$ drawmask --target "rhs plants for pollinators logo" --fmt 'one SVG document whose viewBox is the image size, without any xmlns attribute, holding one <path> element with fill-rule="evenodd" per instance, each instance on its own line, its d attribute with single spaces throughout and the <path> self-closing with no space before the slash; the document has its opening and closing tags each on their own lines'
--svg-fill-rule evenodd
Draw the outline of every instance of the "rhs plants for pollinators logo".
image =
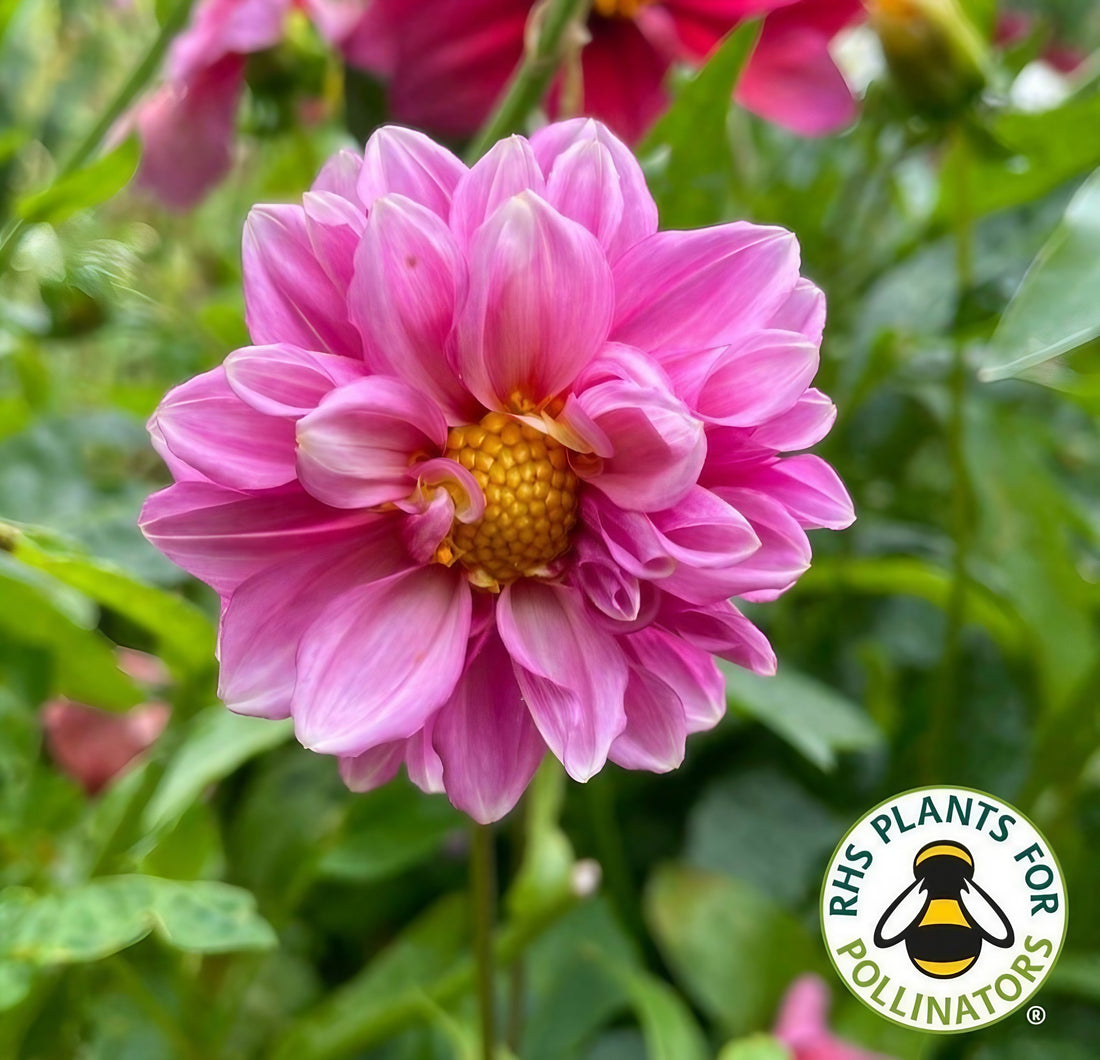
<svg viewBox="0 0 1100 1060">
<path fill-rule="evenodd" d="M 867 811 L 845 835 L 832 856 L 822 888 L 821 911 L 825 943 L 837 973 L 862 1002 L 889 1020 L 919 1030 L 950 1033 L 977 1029 L 1009 1016 L 1032 1000 L 1051 971 L 1064 943 L 1067 920 L 1067 901 L 1063 877 L 1055 855 L 1041 833 L 1019 810 L 987 793 L 964 788 L 940 787 L 909 790 Z M 1030 1022 L 1042 1022 L 1042 1008 L 1032 1005 L 1026 1014 Z"/>
</svg>

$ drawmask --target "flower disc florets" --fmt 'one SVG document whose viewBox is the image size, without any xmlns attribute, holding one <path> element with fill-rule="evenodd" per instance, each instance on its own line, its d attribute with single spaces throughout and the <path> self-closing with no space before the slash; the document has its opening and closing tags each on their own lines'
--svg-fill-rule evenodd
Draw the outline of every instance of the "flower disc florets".
<svg viewBox="0 0 1100 1060">
<path fill-rule="evenodd" d="M 689 232 L 658 232 L 656 208 L 632 154 L 599 124 L 575 120 L 500 142 L 472 169 L 418 133 L 389 127 L 373 135 L 362 158 L 344 152 L 329 163 L 299 206 L 257 206 L 246 225 L 243 257 L 247 322 L 255 343 L 166 395 L 149 427 L 177 483 L 148 501 L 142 524 L 151 541 L 222 595 L 220 694 L 232 710 L 292 719 L 305 746 L 340 757 L 344 779 L 358 791 L 383 783 L 399 769 L 484 822 L 511 808 L 548 749 L 582 782 L 611 760 L 627 768 L 668 771 L 682 760 L 687 735 L 713 726 L 725 712 L 724 684 L 714 656 L 765 674 L 775 671 L 775 654 L 730 598 L 770 601 L 791 586 L 810 563 L 808 527 L 845 527 L 852 519 L 851 503 L 834 472 L 814 455 L 781 456 L 819 442 L 835 416 L 830 400 L 811 387 L 824 320 L 822 293 L 799 275 L 798 247 L 790 232 L 740 223 Z"/>
<path fill-rule="evenodd" d="M 524 576 L 546 576 L 551 573 L 550 564 L 569 548 L 570 533 L 577 521 L 579 481 L 569 466 L 567 449 L 546 434 L 499 411 L 487 414 L 479 423 L 450 428 L 445 456 L 469 470 L 485 495 L 485 510 L 480 519 L 472 523 L 455 522 L 451 535 L 437 550 L 436 559 L 448 565 L 456 560 L 470 571 L 472 583 L 493 590 Z"/>
</svg>

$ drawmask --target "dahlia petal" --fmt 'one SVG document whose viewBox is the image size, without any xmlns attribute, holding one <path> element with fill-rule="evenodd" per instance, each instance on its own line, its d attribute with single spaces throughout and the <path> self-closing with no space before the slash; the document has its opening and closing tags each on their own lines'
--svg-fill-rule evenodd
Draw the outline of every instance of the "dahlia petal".
<svg viewBox="0 0 1100 1060">
<path fill-rule="evenodd" d="M 424 7 L 405 0 L 374 0 L 366 6 L 364 20 L 343 47 L 351 59 L 383 75 L 388 81 L 390 110 L 395 119 L 435 130 L 446 136 L 465 137 L 477 130 L 487 116 L 523 55 L 525 30 L 531 8 L 530 0 L 449 0 L 432 8 L 430 18 L 424 18 Z"/>
<path fill-rule="evenodd" d="M 610 272 L 600 247 L 588 231 L 558 214 L 534 193 L 525 192 L 510 199 L 476 232 L 470 247 L 470 293 L 458 320 L 458 351 L 462 377 L 473 394 L 489 408 L 508 408 L 520 399 L 538 406 L 565 388 L 596 353 L 606 336 L 613 302 Z"/>
<path fill-rule="evenodd" d="M 803 529 L 780 501 L 759 491 L 737 487 L 718 487 L 713 491 L 749 520 L 761 543 L 757 551 L 724 575 L 730 595 L 742 596 L 751 601 L 765 601 L 774 599 L 791 587 L 810 565 L 811 549 Z"/>
<path fill-rule="evenodd" d="M 619 233 L 623 218 L 624 202 L 619 176 L 609 151 L 596 140 L 585 140 L 575 144 L 556 159 L 547 182 L 546 198 L 559 212 L 580 224 L 590 231 L 609 255 Z"/>
<path fill-rule="evenodd" d="M 226 380 L 233 393 L 251 408 L 266 416 L 298 418 L 313 410 L 331 390 L 365 376 L 365 370 L 362 364 L 349 358 L 303 350 L 287 344 L 245 347 L 230 354 L 224 362 Z"/>
<path fill-rule="evenodd" d="M 710 592 L 718 599 L 731 595 L 723 589 L 729 573 L 760 549 L 761 543 L 749 521 L 733 507 L 708 490 L 695 486 L 678 505 L 665 511 L 648 514 L 626 511 L 591 496 L 582 499 L 582 515 L 586 524 L 601 536 L 612 558 L 627 571 L 637 577 L 649 580 L 660 579 L 662 589 L 681 582 L 671 580 L 685 574 L 685 569 L 699 572 L 704 585 L 714 584 Z"/>
<path fill-rule="evenodd" d="M 805 136 L 820 136 L 839 130 L 854 121 L 857 106 L 843 75 L 830 56 L 828 46 L 831 35 L 799 23 L 801 4 L 767 18 L 756 46 L 737 85 L 735 96 L 738 103 L 769 121 Z"/>
<path fill-rule="evenodd" d="M 760 468 L 744 481 L 744 485 L 754 488 L 780 501 L 804 528 L 844 529 L 854 522 L 855 516 L 850 496 L 834 469 L 822 459 L 814 455 L 804 454 L 779 460 L 769 466 Z"/>
<path fill-rule="evenodd" d="M 801 277 L 787 299 L 777 310 L 767 323 L 769 329 L 798 332 L 809 342 L 819 345 L 823 334 L 826 316 L 826 304 L 824 292 L 809 280 Z"/>
<path fill-rule="evenodd" d="M 708 422 L 731 426 L 754 426 L 792 407 L 804 392 L 816 373 L 819 361 L 818 347 L 795 332 L 763 331 L 738 348 L 728 348 L 713 361 L 693 406 Z"/>
<path fill-rule="evenodd" d="M 529 190 L 543 197 L 545 189 L 545 180 L 528 141 L 521 136 L 513 135 L 496 143 L 458 182 L 451 205 L 450 226 L 463 245 L 468 244 L 475 231 L 512 197 Z"/>
<path fill-rule="evenodd" d="M 330 544 L 356 540 L 377 516 L 369 513 L 340 511 L 320 504 L 297 485 L 251 497 L 207 482 L 182 481 L 147 498 L 138 523 L 149 541 L 178 565 L 225 596 L 262 569 L 294 561 L 295 557 Z"/>
<path fill-rule="evenodd" d="M 263 415 L 241 400 L 228 385 L 225 368 L 219 367 L 175 387 L 163 399 L 154 416 L 156 427 L 166 446 L 175 456 L 218 484 L 239 489 L 267 489 L 285 484 L 294 480 L 293 424 L 285 419 Z"/>
<path fill-rule="evenodd" d="M 486 503 L 484 494 L 477 480 L 469 470 L 456 461 L 445 457 L 440 457 L 421 461 L 411 470 L 421 487 L 433 487 L 444 486 L 454 501 L 455 518 L 464 523 L 472 523 L 482 519 Z"/>
<path fill-rule="evenodd" d="M 439 546 L 451 530 L 455 516 L 455 503 L 447 490 L 432 490 L 427 497 L 420 496 L 411 501 L 399 502 L 399 506 L 405 511 L 415 503 L 415 509 L 409 512 L 401 527 L 402 538 L 412 559 L 419 564 L 426 564 L 432 561 Z"/>
<path fill-rule="evenodd" d="M 623 732 L 613 741 L 608 758 L 623 768 L 663 773 L 679 767 L 684 758 L 687 732 L 683 705 L 673 689 L 656 677 L 635 667 L 631 667 L 625 701 L 627 722 Z"/>
<path fill-rule="evenodd" d="M 361 207 L 334 193 L 310 191 L 303 194 L 303 208 L 305 218 L 306 232 L 313 255 L 337 291 L 346 292 L 352 280 L 354 259 L 366 222 L 366 215 Z"/>
<path fill-rule="evenodd" d="M 597 609 L 616 621 L 633 622 L 638 618 L 641 608 L 641 586 L 639 580 L 614 561 L 602 541 L 589 534 L 582 534 L 574 546 L 576 560 L 573 572 L 573 583 Z"/>
<path fill-rule="evenodd" d="M 617 380 L 598 384 L 579 395 L 579 404 L 610 441 L 614 455 L 594 463 L 576 463 L 578 476 L 589 481 L 617 505 L 628 510 L 647 511 L 670 507 L 678 503 L 695 484 L 706 456 L 706 443 L 702 425 L 677 398 L 664 389 L 643 388 L 630 381 Z"/>
<path fill-rule="evenodd" d="M 466 668 L 451 697 L 435 717 L 432 740 L 442 762 L 444 786 L 452 804 L 484 825 L 500 819 L 514 806 L 526 788 L 547 748 L 534 724 L 511 670 L 511 659 L 497 635 L 492 633 Z"/>
<path fill-rule="evenodd" d="M 745 332 L 762 326 L 788 298 L 798 279 L 799 253 L 795 237 L 783 229 L 738 222 L 700 230 L 660 232 L 635 245 L 615 263 L 616 310 L 611 339 L 649 351 L 714 347 L 738 340 Z"/>
<path fill-rule="evenodd" d="M 224 177 L 231 167 L 236 115 L 244 82 L 244 60 L 233 54 L 213 63 L 185 82 L 166 83 L 139 104 L 133 113 L 133 120 L 142 141 L 142 158 L 136 178 L 137 185 L 151 190 L 163 204 L 177 211 L 190 210 Z"/>
<path fill-rule="evenodd" d="M 286 205 L 254 206 L 246 220 L 243 243 L 243 265 L 246 323 L 254 342 L 260 345 L 288 343 L 299 347 L 355 357 L 361 353 L 359 337 L 347 319 L 346 297 L 335 285 L 313 250 L 306 213 L 302 207 Z"/>
<path fill-rule="evenodd" d="M 310 188 L 315 192 L 325 192 L 338 195 L 362 209 L 358 194 L 358 184 L 364 162 L 363 156 L 345 148 L 340 150 L 326 161 Z"/>
<path fill-rule="evenodd" d="M 185 80 L 226 56 L 243 56 L 272 47 L 279 42 L 283 34 L 283 21 L 293 0 L 205 0 L 196 5 L 188 26 L 173 42 L 167 65 L 169 77 L 174 80 Z"/>
<path fill-rule="evenodd" d="M 662 627 L 684 640 L 687 644 L 724 659 L 763 676 L 773 676 L 777 668 L 776 657 L 764 635 L 731 603 L 724 601 L 704 606 L 693 606 L 667 596 L 663 602 L 659 620 Z"/>
<path fill-rule="evenodd" d="M 191 481 L 196 482 L 210 482 L 208 478 L 185 461 L 175 455 L 168 446 L 155 413 L 147 421 L 146 428 L 150 436 L 151 446 L 167 467 L 175 482 Z"/>
<path fill-rule="evenodd" d="M 298 678 L 292 706 L 297 736 L 305 746 L 322 754 L 357 755 L 377 744 L 413 736 L 451 694 L 462 671 L 471 616 L 470 590 L 466 580 L 436 564 L 352 588 L 330 600 L 302 637 L 297 658 Z"/>
<path fill-rule="evenodd" d="M 376 199 L 355 257 L 355 267 L 348 300 L 350 318 L 362 338 L 366 360 L 374 371 L 396 376 L 430 393 L 455 421 L 472 417 L 472 400 L 445 357 L 457 302 L 465 294 L 466 266 L 452 234 L 443 220 L 426 208 L 400 195 L 387 195 Z"/>
<path fill-rule="evenodd" d="M 329 393 L 315 410 L 297 422 L 297 472 L 300 483 L 316 498 L 337 508 L 361 508 L 399 500 L 411 492 L 408 470 L 416 453 L 427 448 L 439 449 L 446 443 L 447 425 L 436 403 L 403 381 L 383 376 L 369 376 Z"/>
<path fill-rule="evenodd" d="M 433 745 L 433 732 L 437 715 L 428 720 L 423 727 L 405 742 L 405 765 L 410 781 L 427 794 L 439 794 L 444 792 L 443 769 L 441 760 Z"/>
<path fill-rule="evenodd" d="M 665 13 L 655 6 L 652 12 L 640 11 L 637 19 L 604 19 L 589 21 L 590 40 L 581 53 L 583 92 L 583 111 L 604 122 L 618 135 L 629 143 L 637 143 L 667 105 L 668 97 L 664 87 L 664 81 L 673 57 L 666 48 L 654 45 L 650 32 L 643 32 L 644 14 L 656 14 L 659 23 Z M 654 35 L 661 37 L 663 26 L 654 27 L 646 26 L 646 30 L 654 29 Z M 630 70 L 630 76 L 624 77 L 623 70 Z"/>
<path fill-rule="evenodd" d="M 682 704 L 687 733 L 710 730 L 726 713 L 725 679 L 710 653 L 688 643 L 653 625 L 623 638 L 628 652 L 641 669 L 656 676 L 675 691 Z"/>
<path fill-rule="evenodd" d="M 837 411 L 831 399 L 816 389 L 809 388 L 794 406 L 756 427 L 752 434 L 752 440 L 759 445 L 780 452 L 800 451 L 816 444 L 826 436 L 836 419 Z"/>
<path fill-rule="evenodd" d="M 397 774 L 404 758 L 406 745 L 403 739 L 378 745 L 356 756 L 340 757 L 339 770 L 342 780 L 351 791 L 358 793 L 365 793 L 382 786 L 392 780 Z"/>
<path fill-rule="evenodd" d="M 560 157 L 579 145 L 597 143 L 607 151 L 618 178 L 618 187 L 622 202 L 622 212 L 617 228 L 606 247 L 609 257 L 613 261 L 632 246 L 655 233 L 658 225 L 658 211 L 640 166 L 632 152 L 602 124 L 587 118 L 578 118 L 545 126 L 533 134 L 530 142 L 543 171 L 554 184 L 555 192 L 547 192 L 551 196 L 557 192 L 558 185 L 565 183 L 563 174 L 555 177 L 554 170 Z M 558 202 L 550 199 L 566 216 L 574 216 Z M 569 164 L 572 170 L 580 164 L 580 156 L 574 156 L 575 160 Z M 600 166 L 606 161 L 601 154 Z M 601 171 L 601 179 L 608 179 Z"/>
<path fill-rule="evenodd" d="M 516 678 L 534 721 L 546 743 L 574 779 L 585 782 L 603 766 L 612 742 L 627 723 L 623 703 L 628 677 L 626 661 L 614 638 L 591 622 L 580 595 L 567 587 L 526 580 L 505 587 L 499 599 L 496 618 L 501 638 L 512 660 Z"/>
<path fill-rule="evenodd" d="M 373 133 L 367 143 L 358 185 L 358 198 L 369 209 L 377 198 L 394 193 L 402 195 L 428 208 L 446 221 L 449 214 L 451 199 L 458 182 L 467 169 L 458 158 L 423 134 L 414 130 L 395 126 L 386 126 Z"/>
<path fill-rule="evenodd" d="M 305 551 L 265 568 L 236 588 L 223 612 L 219 637 L 219 697 L 236 713 L 272 718 L 289 718 L 296 677 L 296 653 L 303 634 L 333 595 L 344 591 L 348 586 L 376 581 L 408 566 L 408 558 L 395 540 L 393 517 L 378 517 L 361 527 L 355 537 Z"/>
</svg>

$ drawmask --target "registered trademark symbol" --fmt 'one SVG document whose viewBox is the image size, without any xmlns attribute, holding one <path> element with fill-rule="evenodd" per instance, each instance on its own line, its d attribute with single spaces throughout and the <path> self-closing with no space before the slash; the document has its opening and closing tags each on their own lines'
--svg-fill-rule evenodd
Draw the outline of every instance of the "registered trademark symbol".
<svg viewBox="0 0 1100 1060">
<path fill-rule="evenodd" d="M 1028 1008 L 1026 1016 L 1029 1023 L 1036 1026 L 1042 1024 L 1046 1018 L 1046 1013 L 1044 1007 L 1035 1005 Z"/>
</svg>

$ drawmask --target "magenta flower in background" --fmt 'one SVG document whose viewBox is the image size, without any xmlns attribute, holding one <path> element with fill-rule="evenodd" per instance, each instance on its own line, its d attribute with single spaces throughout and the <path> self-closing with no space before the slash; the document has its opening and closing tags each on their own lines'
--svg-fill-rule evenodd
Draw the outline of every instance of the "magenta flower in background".
<svg viewBox="0 0 1100 1060">
<path fill-rule="evenodd" d="M 792 1051 L 793 1060 L 891 1060 L 881 1054 L 868 1052 L 851 1045 L 834 1036 L 828 1028 L 829 991 L 825 983 L 816 975 L 808 974 L 799 977 L 792 983 L 784 997 L 773 1034 Z"/>
<path fill-rule="evenodd" d="M 189 25 L 173 43 L 166 66 L 164 82 L 135 109 L 132 119 L 142 140 L 143 152 L 137 181 L 170 207 L 181 210 L 191 208 L 226 175 L 231 165 L 237 112 L 244 85 L 246 56 L 276 46 L 283 38 L 287 18 L 293 8 L 304 9 L 327 40 L 340 47 L 352 34 L 362 15 L 366 0 L 198 0 Z"/>
<path fill-rule="evenodd" d="M 587 27 L 591 40 L 582 53 L 583 112 L 608 124 L 620 137 L 636 142 L 668 103 L 664 82 L 673 62 L 702 63 L 727 32 L 746 19 L 766 15 L 760 39 L 737 89 L 737 101 L 763 117 L 803 135 L 819 135 L 839 129 L 853 120 L 856 107 L 844 78 L 829 56 L 828 43 L 842 28 L 855 22 L 864 13 L 860 0 L 595 0 Z M 426 18 L 423 4 L 412 0 L 375 0 L 345 47 L 349 59 L 389 81 L 393 117 L 449 135 L 469 135 L 485 120 L 522 55 L 525 27 L 532 8 L 532 0 L 456 0 L 436 7 Z"/>
<path fill-rule="evenodd" d="M 815 455 L 779 456 L 819 442 L 836 416 L 832 403 L 812 387 L 824 319 L 824 296 L 799 274 L 798 243 L 784 230 L 737 222 L 697 231 L 657 232 L 657 210 L 633 155 L 602 126 L 580 118 L 500 142 L 471 169 L 421 134 L 390 126 L 372 136 L 362 157 L 343 151 L 328 163 L 300 206 L 257 206 L 246 223 L 243 258 L 247 324 L 255 343 L 165 396 L 149 428 L 177 483 L 148 500 L 141 520 L 150 541 L 222 595 L 220 695 L 238 713 L 291 718 L 304 746 L 340 757 L 348 785 L 361 791 L 389 780 L 403 761 L 412 779 L 485 823 L 509 811 L 548 748 L 576 780 L 587 780 L 609 759 L 627 768 L 666 771 L 681 763 L 687 734 L 712 727 L 725 712 L 723 681 L 712 655 L 768 675 L 777 663 L 764 637 L 729 599 L 774 600 L 810 565 L 806 528 L 848 526 L 852 505 L 836 474 Z"/>
</svg>

